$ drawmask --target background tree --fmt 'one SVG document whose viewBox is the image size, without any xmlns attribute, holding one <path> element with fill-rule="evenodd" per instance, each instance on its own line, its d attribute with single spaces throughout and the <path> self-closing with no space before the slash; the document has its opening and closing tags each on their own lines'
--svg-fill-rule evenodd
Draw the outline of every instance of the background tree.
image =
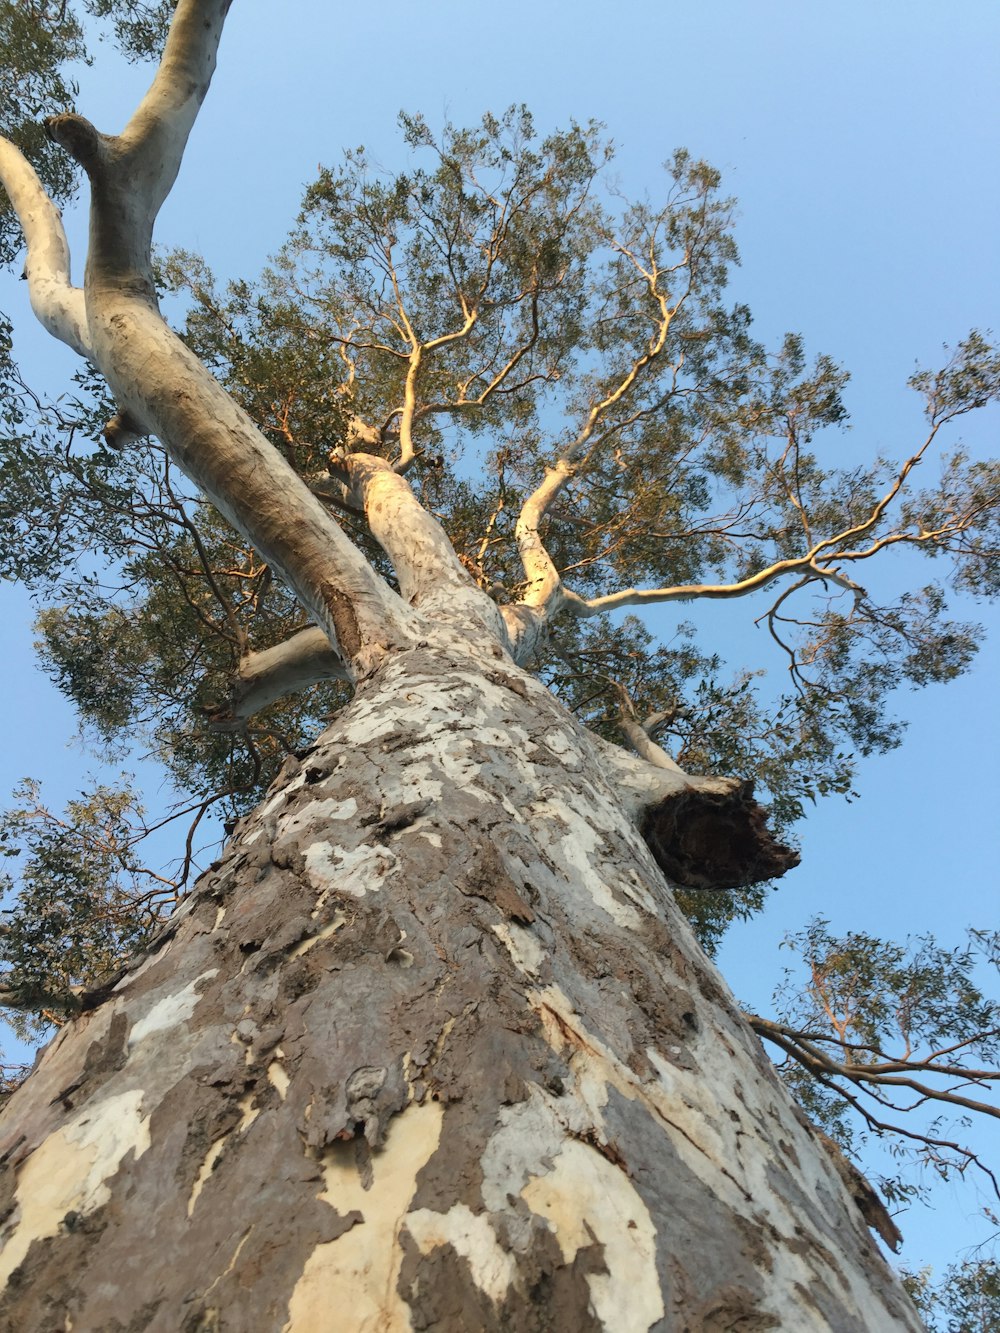
<svg viewBox="0 0 1000 1333">
<path fill-rule="evenodd" d="M 969 1260 L 962 1264 L 950 1266 L 937 1284 L 933 1283 L 927 1270 L 908 1276 L 906 1284 L 930 1330 L 959 1330 L 963 1333 L 987 1333 L 996 1326 L 1000 1313 L 1000 1275 L 994 1260 Z"/>
<path fill-rule="evenodd" d="M 270 401 L 260 375 L 262 345 L 269 353 L 288 311 L 273 314 L 276 301 L 261 298 L 246 301 L 247 292 L 233 292 L 227 309 L 200 278 L 190 336 L 201 352 L 227 376 L 240 396 L 257 394 L 258 419 L 274 418 L 271 428 L 324 499 L 342 513 L 352 498 L 349 486 L 357 469 L 371 467 L 355 454 L 328 451 L 329 439 L 384 449 L 404 466 L 428 461 L 418 457 L 412 434 L 422 418 L 488 408 L 491 395 L 520 390 L 520 402 L 515 402 L 515 417 L 499 417 L 499 427 L 514 436 L 507 456 L 488 460 L 496 479 L 493 495 L 461 494 L 461 479 L 449 476 L 446 457 L 429 469 L 431 481 L 418 482 L 432 503 L 444 513 L 460 552 L 482 586 L 517 609 L 504 616 L 509 628 L 513 625 L 515 647 L 533 648 L 539 620 L 554 602 L 583 615 L 602 608 L 602 590 L 607 580 L 635 569 L 654 582 L 656 574 L 672 576 L 657 595 L 663 600 L 723 592 L 727 596 L 764 586 L 780 576 L 798 574 L 805 582 L 831 584 L 854 593 L 851 615 L 838 614 L 836 607 L 809 629 L 816 631 L 804 651 L 811 666 L 834 672 L 833 680 L 805 676 L 799 658 L 803 650 L 784 639 L 802 693 L 787 702 L 796 719 L 794 734 L 801 747 L 795 756 L 780 752 L 772 766 L 773 773 L 790 771 L 789 758 L 846 761 L 846 754 L 833 755 L 822 726 L 856 727 L 862 744 L 886 744 L 892 734 L 879 729 L 880 689 L 891 681 L 892 669 L 882 673 L 859 671 L 850 658 L 851 635 L 870 634 L 890 653 L 902 643 L 937 643 L 936 650 L 924 658 L 904 658 L 896 670 L 918 676 L 948 675 L 960 668 L 972 645 L 969 633 L 946 625 L 929 638 L 930 625 L 943 607 L 938 594 L 928 594 L 925 607 L 879 608 L 871 603 L 842 570 L 870 557 L 881 545 L 880 535 L 870 549 L 852 549 L 851 539 L 875 533 L 885 510 L 896 497 L 896 485 L 891 476 L 884 489 L 876 489 L 874 474 L 850 479 L 858 490 L 849 492 L 846 513 L 843 496 L 824 496 L 822 488 L 825 480 L 813 471 L 811 460 L 803 462 L 802 445 L 815 425 L 837 420 L 840 410 L 835 369 L 829 363 L 819 363 L 811 380 L 803 377 L 804 363 L 796 340 L 789 340 L 775 364 L 746 335 L 746 321 L 738 310 L 727 315 L 713 305 L 722 260 L 732 257 L 725 230 L 714 230 L 714 222 L 725 217 L 725 204 L 706 206 L 714 181 L 709 172 L 682 159 L 676 165 L 675 181 L 682 193 L 671 214 L 660 217 L 638 209 L 623 220 L 636 229 L 612 254 L 602 288 L 599 251 L 595 289 L 600 306 L 581 322 L 577 341 L 563 351 L 578 350 L 583 354 L 583 364 L 559 371 L 558 395 L 570 416 L 575 406 L 585 423 L 565 448 L 548 480 L 535 491 L 522 478 L 541 457 L 532 413 L 532 387 L 555 376 L 545 364 L 546 334 L 534 309 L 526 331 L 507 357 L 502 354 L 502 336 L 510 332 L 501 322 L 523 305 L 540 306 L 546 258 L 536 247 L 531 271 L 521 270 L 520 281 L 499 301 L 486 298 L 484 305 L 495 316 L 500 311 L 492 336 L 486 338 L 485 350 L 476 341 L 484 328 L 479 308 L 469 301 L 464 287 L 469 265 L 458 256 L 454 264 L 463 281 L 451 277 L 452 302 L 457 298 L 462 328 L 428 337 L 416 336 L 409 297 L 385 308 L 378 305 L 379 266 L 382 278 L 397 291 L 403 287 L 400 274 L 420 275 L 420 245 L 427 242 L 417 225 L 403 268 L 397 268 L 391 252 L 398 243 L 394 231 L 412 223 L 412 201 L 430 210 L 430 237 L 440 220 L 432 211 L 440 205 L 433 198 L 434 185 L 440 186 L 446 205 L 438 209 L 448 227 L 457 215 L 456 236 L 468 233 L 466 211 L 473 215 L 491 212 L 474 198 L 467 211 L 465 198 L 448 203 L 449 178 L 457 173 L 449 158 L 456 156 L 455 142 L 439 151 L 444 166 L 430 185 L 424 177 L 409 194 L 400 184 L 371 190 L 363 180 L 321 178 L 312 202 L 318 200 L 332 216 L 345 245 L 345 254 L 327 245 L 328 258 L 351 261 L 345 275 L 363 289 L 346 295 L 360 301 L 370 324 L 397 325 L 378 345 L 363 340 L 378 335 L 362 323 L 360 339 L 346 336 L 338 319 L 357 323 L 348 304 L 346 315 L 339 309 L 344 293 L 334 284 L 323 297 L 334 312 L 334 326 L 323 330 L 320 341 L 346 349 L 346 391 L 340 397 L 354 398 L 352 358 L 359 352 L 371 363 L 380 355 L 390 369 L 372 366 L 361 379 L 369 394 L 373 387 L 390 408 L 375 438 L 370 420 L 357 421 L 354 410 L 337 424 L 321 418 L 323 433 L 328 437 L 315 460 L 300 460 L 294 453 L 302 445 L 316 452 L 314 441 L 298 439 L 289 427 L 290 404 Z M 608 629 L 582 642 L 572 635 L 549 665 L 544 658 L 537 665 L 580 711 L 596 725 L 620 724 L 641 753 L 654 754 L 647 734 L 635 719 L 637 703 L 665 702 L 649 725 L 669 729 L 684 747 L 689 761 L 721 749 L 711 722 L 747 695 L 747 680 L 725 689 L 712 683 L 707 697 L 678 703 L 678 682 L 691 679 L 704 663 L 691 648 L 686 654 L 652 654 L 639 626 L 626 627 L 629 640 Z M 237 617 L 245 609 L 257 615 L 264 599 L 260 593 L 226 598 L 218 585 L 223 575 L 246 586 L 267 576 L 253 567 L 253 552 L 242 566 L 231 557 L 225 569 L 211 566 L 213 542 L 226 542 L 225 532 L 208 541 L 184 509 L 189 497 L 156 476 L 158 490 L 145 516 L 155 529 L 151 575 L 140 562 L 125 571 L 132 591 L 164 568 L 173 572 L 167 587 L 176 599 L 178 585 L 195 622 L 207 631 L 197 656 L 203 656 L 216 636 L 224 639 L 228 630 L 231 648 L 254 665 L 240 671 L 227 699 L 207 699 L 200 706 L 208 730 L 243 722 L 252 705 L 260 701 L 260 664 L 247 654 Z M 108 712 L 96 682 L 95 662 L 81 662 L 80 645 L 98 645 L 98 656 L 127 640 L 129 618 L 142 622 L 127 656 L 119 660 L 119 676 L 132 684 L 147 658 L 150 633 L 164 618 L 143 604 L 139 615 L 123 616 L 101 591 L 86 614 L 52 612 L 44 626 L 53 663 L 66 673 L 65 684 L 86 708 L 88 699 L 106 710 L 100 720 L 109 733 L 135 722 L 136 697 L 119 701 Z M 981 480 L 976 469 L 965 475 L 955 470 L 955 487 L 939 496 L 926 497 L 912 516 L 912 526 L 889 532 L 886 543 L 893 544 L 903 540 L 971 557 L 974 563 L 983 553 L 975 525 L 986 509 L 976 489 Z M 928 377 L 921 386 L 929 396 L 930 439 L 894 475 L 901 482 L 950 417 L 986 400 L 995 370 L 983 340 L 971 339 L 960 350 L 956 361 L 938 378 Z M 674 431 L 681 460 L 690 463 L 691 448 L 707 444 L 700 474 L 697 454 L 692 472 L 693 494 L 673 495 L 664 483 L 669 482 L 678 458 L 666 457 L 659 486 L 638 497 L 646 502 L 645 509 L 632 497 L 622 507 L 622 477 L 642 480 L 640 462 L 649 458 L 649 435 L 644 431 L 657 414 L 669 440 Z M 737 562 L 728 585 L 692 581 L 706 564 L 725 571 L 735 517 L 758 517 L 766 504 L 789 507 L 789 516 L 798 519 L 799 544 L 789 543 L 788 522 L 752 534 L 768 554 L 743 566 Z M 740 457 L 741 439 L 726 434 L 738 426 L 763 427 L 765 445 L 750 437 L 750 453 L 762 476 L 735 502 L 735 512 L 710 513 L 704 524 L 691 520 L 707 507 L 705 473 L 717 486 L 744 483 L 748 460 Z M 745 877 L 747 866 L 714 866 L 707 872 L 695 849 L 675 846 L 676 822 L 657 841 L 675 877 L 701 887 Z M 682 276 L 690 280 L 672 307 L 657 285 L 660 259 L 645 260 L 635 236 L 644 243 L 661 228 L 683 242 Z M 457 397 L 451 402 L 420 398 L 433 379 L 424 363 L 462 343 L 480 360 L 456 374 L 449 364 L 443 373 L 448 388 L 457 380 Z M 663 560 L 663 548 L 643 554 L 639 537 L 657 525 L 667 551 L 673 541 L 683 545 L 680 576 L 672 559 L 666 572 L 655 561 Z M 538 540 L 542 510 L 552 510 L 554 499 L 567 500 L 567 513 L 556 512 L 569 536 L 555 532 L 547 544 L 556 549 L 556 562 Z M 603 476 L 599 466 L 584 475 L 582 500 L 569 471 L 602 446 L 613 457 L 615 470 Z M 685 355 L 665 362 L 671 383 L 647 385 L 649 370 L 662 355 L 673 330 Z M 143 710 L 147 717 L 160 712 L 170 669 L 142 680 L 145 701 L 157 699 L 160 709 Z M 513 588 L 483 566 L 487 555 L 502 576 L 516 548 L 523 566 Z M 811 541 L 812 507 L 828 521 L 833 518 L 833 536 Z M 500 129 L 515 130 L 514 118 L 507 125 L 485 122 L 479 142 L 471 141 L 481 154 Z M 609 356 L 612 373 L 603 380 L 585 363 L 588 351 Z M 417 308 L 422 297 L 430 301 L 428 320 L 440 313 L 440 294 L 414 283 Z M 777 421 L 785 432 L 777 458 L 769 459 L 765 440 Z M 519 527 L 505 531 L 507 504 L 526 498 Z M 374 251 L 366 255 L 347 223 L 360 215 L 362 239 L 374 237 Z M 529 357 L 541 357 L 536 370 L 522 382 L 507 382 Z M 706 267 L 707 287 L 698 289 L 692 273 L 692 254 Z M 181 546 L 163 540 L 164 518 L 182 531 Z M 558 568 L 577 571 L 578 588 L 570 589 L 558 578 Z M 844 764 L 834 765 L 833 779 L 812 775 L 814 783 L 845 782 Z M 223 634 L 205 607 L 214 598 L 223 612 Z M 484 165 L 498 171 L 502 162 L 518 161 L 509 148 Z M 426 142 L 427 134 L 419 122 L 409 122 L 413 143 Z M 644 336 L 629 333 L 629 325 L 643 318 L 642 301 L 647 301 Z M 607 423 L 611 409 L 625 401 L 635 410 Z M 174 265 L 174 273 L 193 287 L 190 264 Z M 785 818 L 798 812 L 794 785 L 786 798 Z M 822 693 L 827 716 L 815 704 L 811 708 L 800 703 L 812 695 Z M 572 182 L 564 154 L 558 162 L 560 184 Z M 608 665 L 626 663 L 631 672 L 624 683 L 620 671 L 608 675 Z M 467 385 L 478 380 L 488 391 L 469 399 Z M 358 276 L 372 278 L 364 260 L 371 260 L 375 268 L 376 283 L 357 283 Z M 247 791 L 258 774 L 230 789 L 229 796 Z M 212 595 L 190 594 L 198 579 L 208 584 Z M 811 485 L 810 508 L 803 503 L 802 473 Z M 779 607 L 772 609 L 771 626 L 780 641 Z M 483 299 L 480 275 L 472 274 L 472 290 Z M 263 326 L 270 319 L 270 337 L 262 338 L 252 320 Z M 307 640 L 309 661 L 315 666 L 315 636 Z M 80 478 L 72 473 L 67 495 L 75 496 Z M 133 504 L 122 505 L 130 525 L 136 518 Z M 584 325 L 597 331 L 592 345 L 583 336 Z M 668 510 L 647 507 L 669 496 Z M 285 256 L 286 273 L 294 274 L 294 257 Z M 325 462 L 325 476 L 319 476 L 310 464 Z M 746 704 L 741 719 L 754 717 L 753 704 Z M 296 238 L 295 244 L 309 251 L 310 238 Z M 522 119 L 515 132 L 527 138 L 528 128 Z M 463 525 L 469 523 L 472 539 L 463 543 Z M 237 324 L 250 316 L 249 336 Z M 182 635 L 174 639 L 174 648 L 185 650 Z M 135 484 L 125 483 L 122 494 L 135 493 Z M 843 491 L 844 478 L 834 478 L 834 489 Z M 690 308 L 695 307 L 693 324 L 685 324 Z M 496 199 L 492 197 L 494 235 L 496 230 Z M 628 595 L 636 603 L 646 599 L 645 594 Z M 566 318 L 558 320 L 559 331 L 567 328 Z M 393 540 L 383 529 L 383 546 Z M 473 252 L 484 253 L 483 244 L 473 245 Z M 649 388 L 651 396 L 644 399 L 640 389 Z M 551 215 L 544 235 L 551 236 Z M 177 615 L 170 614 L 170 635 Z M 111 434 L 117 439 L 125 422 Z M 771 793 L 781 799 L 779 784 Z M 20 463 L 14 469 L 19 476 L 24 470 Z M 299 297 L 307 290 L 298 282 Z M 697 289 L 699 299 L 687 299 Z"/>
</svg>

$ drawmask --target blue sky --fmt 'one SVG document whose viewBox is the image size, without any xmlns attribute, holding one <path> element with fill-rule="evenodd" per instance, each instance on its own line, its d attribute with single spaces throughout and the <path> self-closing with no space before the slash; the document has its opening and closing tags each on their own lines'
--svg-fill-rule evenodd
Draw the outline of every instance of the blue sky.
<svg viewBox="0 0 1000 1333">
<path fill-rule="evenodd" d="M 759 336 L 772 341 L 791 328 L 850 368 L 851 431 L 831 442 L 844 459 L 911 450 L 921 424 L 917 401 L 903 386 L 916 365 L 938 362 L 941 346 L 975 327 L 997 326 L 1000 127 L 1000 8 L 991 0 L 965 0 L 951 7 L 919 0 L 702 0 L 697 4 L 641 0 L 616 5 L 516 0 L 501 7 L 457 0 L 347 8 L 321 0 L 235 0 L 224 40 L 218 75 L 173 195 L 160 216 L 158 241 L 197 250 L 224 276 L 253 273 L 280 242 L 316 165 L 359 143 L 391 167 L 402 159 L 394 118 L 401 108 L 460 123 L 524 100 L 542 130 L 593 117 L 603 121 L 619 148 L 616 170 L 626 193 L 656 188 L 659 164 L 680 144 L 718 165 L 741 204 L 738 237 L 744 261 L 734 292 L 754 309 Z M 762 917 L 730 938 L 720 963 L 739 997 L 764 1007 L 782 964 L 776 943 L 818 913 L 840 930 L 861 929 L 894 937 L 929 930 L 956 944 L 965 925 L 997 925 L 998 643 L 996 611 L 971 608 L 993 633 L 967 679 L 897 700 L 911 727 L 901 750 L 863 765 L 856 804 L 829 801 L 802 828 L 803 862 Z M 25 774 L 43 778 L 55 802 L 70 795 L 96 760 L 67 745 L 75 724 L 61 700 L 31 666 L 30 608 L 18 592 L 1 588 L 0 644 L 5 664 L 0 799 Z M 984 1234 L 966 1223 L 978 1206 L 975 1190 L 937 1190 L 933 1210 L 901 1218 L 908 1264 L 940 1263 Z M 107 132 L 120 128 L 149 72 L 125 70 L 108 50 L 82 76 L 81 108 Z M 19 345 L 53 390 L 69 379 L 74 358 L 34 331 L 22 285 L 4 285 L 0 306 L 16 314 Z M 756 652 L 749 606 L 725 622 L 712 613 L 713 632 Z M 996 453 L 996 415 L 965 431 L 970 448 Z M 70 218 L 78 267 L 82 264 L 83 217 Z M 1000 1134 L 990 1133 L 994 1161 L 1000 1162 Z"/>
</svg>

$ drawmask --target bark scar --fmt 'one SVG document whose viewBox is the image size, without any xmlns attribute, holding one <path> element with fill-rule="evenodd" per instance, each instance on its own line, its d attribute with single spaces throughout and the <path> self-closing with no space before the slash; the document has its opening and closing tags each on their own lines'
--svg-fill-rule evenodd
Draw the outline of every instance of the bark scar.
<svg viewBox="0 0 1000 1333">
<path fill-rule="evenodd" d="M 328 583 L 322 588 L 324 601 L 329 610 L 334 626 L 338 643 L 346 659 L 352 660 L 356 658 L 362 647 L 362 639 L 356 614 L 350 599 L 342 592 Z"/>
<path fill-rule="evenodd" d="M 766 827 L 766 811 L 753 800 L 753 784 L 745 783 L 731 793 L 706 792 L 693 788 L 675 793 L 648 811 L 640 830 L 661 869 L 673 883 L 692 889 L 723 889 L 738 888 L 781 876 L 800 862 L 798 852 L 777 842 Z"/>
</svg>

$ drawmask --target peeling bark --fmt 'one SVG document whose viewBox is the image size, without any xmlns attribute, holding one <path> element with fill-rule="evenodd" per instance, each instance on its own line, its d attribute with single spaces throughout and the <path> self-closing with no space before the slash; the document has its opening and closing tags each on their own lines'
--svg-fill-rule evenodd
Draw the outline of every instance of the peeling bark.
<svg viewBox="0 0 1000 1333">
<path fill-rule="evenodd" d="M 832 1162 L 801 1121 L 715 970 L 700 953 L 631 815 L 651 794 L 620 796 L 619 773 L 541 685 L 498 658 L 491 668 L 454 640 L 394 655 L 301 761 L 291 760 L 261 808 L 241 824 L 218 865 L 201 880 L 156 948 L 120 981 L 107 1000 L 64 1027 L 0 1118 L 1 1327 L 22 1332 L 58 1329 L 220 1329 L 310 1333 L 317 1329 L 554 1330 L 919 1329 Z"/>
</svg>

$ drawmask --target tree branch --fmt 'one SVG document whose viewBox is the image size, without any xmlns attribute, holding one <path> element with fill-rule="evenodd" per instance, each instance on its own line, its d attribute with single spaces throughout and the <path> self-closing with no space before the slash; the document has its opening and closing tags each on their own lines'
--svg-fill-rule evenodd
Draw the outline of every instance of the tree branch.
<svg viewBox="0 0 1000 1333">
<path fill-rule="evenodd" d="M 635 359 L 625 374 L 603 397 L 592 403 L 583 426 L 553 466 L 546 469 L 545 478 L 524 503 L 515 528 L 516 542 L 529 586 L 522 600 L 531 607 L 544 608 L 551 616 L 560 608 L 561 579 L 540 537 L 540 526 L 553 503 L 574 473 L 579 462 L 593 451 L 592 439 L 604 414 L 628 396 L 636 384 L 664 352 L 671 323 L 688 295 L 685 291 L 672 308 L 658 286 L 659 272 L 654 262 L 649 270 L 644 270 L 627 247 L 617 246 L 644 278 L 658 311 L 656 326 L 645 351 Z"/>
<path fill-rule="evenodd" d="M 176 174 L 190 129 L 207 91 L 229 0 L 179 0 L 162 62 L 152 85 L 120 139 L 104 139 L 82 117 L 62 116 L 49 123 L 53 134 L 86 167 L 92 183 L 91 238 L 85 285 L 93 358 L 114 392 L 123 419 L 160 439 L 173 460 L 288 584 L 312 619 L 323 628 L 352 677 L 372 671 L 392 644 L 408 643 L 413 622 L 402 605 L 299 476 L 164 321 L 157 306 L 150 259 L 152 221 Z"/>
<path fill-rule="evenodd" d="M 268 649 L 250 653 L 241 660 L 229 697 L 225 701 L 207 711 L 210 730 L 221 732 L 241 730 L 250 718 L 280 698 L 326 680 L 349 681 L 349 674 L 343 662 L 332 649 L 327 635 L 317 626 L 309 626 L 285 641 Z"/>
<path fill-rule="evenodd" d="M 638 756 L 646 762 L 656 767 L 684 775 L 684 772 L 668 753 L 651 738 L 650 725 L 664 718 L 663 714 L 655 715 L 643 725 L 637 720 L 633 702 L 627 690 L 618 681 L 610 681 L 619 701 L 619 713 L 618 726 Z"/>
<path fill-rule="evenodd" d="M 32 309 L 40 322 L 52 336 L 65 343 L 87 360 L 92 357 L 83 290 L 72 286 L 70 276 L 70 253 L 60 213 L 46 192 L 33 168 L 20 151 L 6 139 L 0 138 L 0 182 L 6 191 L 23 230 L 27 247 L 25 270 Z"/>
<path fill-rule="evenodd" d="M 158 69 L 151 85 L 118 140 L 120 150 L 134 167 L 136 184 L 144 190 L 151 223 L 176 179 L 187 141 L 214 75 L 219 42 L 231 0 L 179 0 Z"/>
<path fill-rule="evenodd" d="M 567 589 L 562 589 L 563 604 L 578 616 L 588 617 L 623 607 L 656 604 L 673 601 L 688 601 L 700 599 L 728 599 L 746 596 L 767 586 L 786 574 L 809 571 L 814 579 L 832 578 L 831 572 L 813 564 L 813 552 L 804 556 L 780 561 L 745 579 L 728 584 L 694 584 L 655 589 L 626 589 L 588 600 Z"/>
<path fill-rule="evenodd" d="M 948 1073 L 924 1062 L 895 1061 L 859 1064 L 835 1059 L 830 1053 L 822 1050 L 804 1034 L 786 1025 L 748 1013 L 747 1019 L 758 1034 L 773 1042 L 812 1074 L 824 1073 L 832 1077 L 843 1078 L 867 1090 L 870 1086 L 904 1087 L 918 1094 L 919 1098 L 948 1104 L 1000 1119 L 1000 1108 L 944 1088 L 935 1088 L 896 1071 L 916 1068 L 929 1073 Z M 1000 1078 L 996 1071 L 959 1071 L 964 1083 Z"/>
<path fill-rule="evenodd" d="M 478 588 L 462 565 L 443 527 L 416 499 L 408 482 L 383 457 L 353 452 L 340 460 L 348 473 L 355 496 L 363 506 L 371 533 L 392 561 L 404 602 L 439 620 L 481 624 L 496 639 L 507 645 L 506 627 L 497 606 L 487 594 Z"/>
</svg>

